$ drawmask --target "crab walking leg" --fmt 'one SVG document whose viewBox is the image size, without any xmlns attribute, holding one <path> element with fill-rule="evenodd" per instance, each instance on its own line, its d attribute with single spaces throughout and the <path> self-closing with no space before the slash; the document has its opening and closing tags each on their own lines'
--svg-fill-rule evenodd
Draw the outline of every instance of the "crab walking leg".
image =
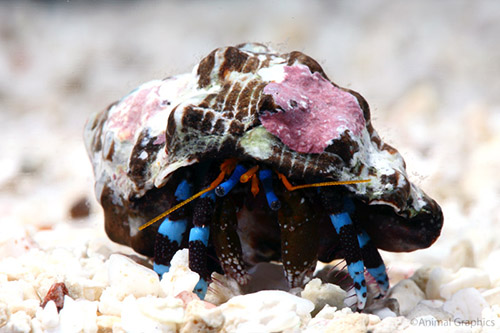
<svg viewBox="0 0 500 333">
<path fill-rule="evenodd" d="M 354 207 L 352 202 L 342 190 L 335 190 L 331 189 L 326 191 L 322 190 L 318 190 L 319 194 L 319 199 L 329 214 L 332 223 L 339 237 L 340 244 L 343 250 L 344 256 L 346 261 L 349 274 L 354 282 L 354 286 L 358 301 L 357 306 L 360 311 L 366 306 L 367 294 L 366 282 L 364 274 L 364 264 L 361 251 L 357 237 L 357 233 L 348 211 L 353 211 Z"/>
<path fill-rule="evenodd" d="M 210 221 L 213 215 L 215 208 L 215 196 L 212 190 L 201 196 L 198 200 L 193 212 L 193 227 L 190 231 L 189 240 L 189 268 L 200 275 L 200 279 L 195 288 L 194 292 L 202 299 L 203 299 L 206 293 L 211 272 L 208 271 L 207 264 L 207 250 L 210 226 Z"/>
<path fill-rule="evenodd" d="M 330 218 L 335 229 L 340 239 L 340 243 L 343 249 L 348 271 L 354 283 L 355 291 L 358 299 L 357 306 L 360 310 L 364 308 L 366 303 L 367 295 L 366 281 L 364 275 L 364 264 L 355 229 L 348 212 L 342 212 L 337 214 L 331 214 Z"/>
<path fill-rule="evenodd" d="M 203 299 L 207 291 L 209 275 L 207 268 L 207 260 L 206 260 L 209 232 L 208 227 L 193 227 L 190 232 L 189 239 L 189 266 L 192 271 L 196 272 L 200 275 L 200 279 L 195 287 L 194 292 L 202 299 Z"/>
<path fill-rule="evenodd" d="M 385 295 L 389 287 L 389 283 L 385 265 L 378 251 L 368 234 L 363 230 L 358 228 L 357 237 L 364 264 L 368 272 L 376 281 L 382 296 Z M 344 210 L 356 219 L 354 202 L 350 198 L 346 197 L 344 199 Z"/>
<path fill-rule="evenodd" d="M 260 171 L 259 172 L 259 178 L 263 186 L 268 204 L 271 209 L 275 211 L 280 209 L 281 205 L 280 201 L 279 200 L 275 194 L 273 189 L 272 178 L 272 174 L 271 170 L 265 169 Z"/>
<path fill-rule="evenodd" d="M 376 281 L 382 296 L 385 295 L 389 287 L 389 283 L 385 265 L 382 259 L 378 250 L 374 245 L 369 236 L 364 230 L 361 230 L 357 236 L 363 259 L 365 267 L 369 273 Z"/>
<path fill-rule="evenodd" d="M 301 287 L 311 279 L 315 269 L 318 257 L 318 247 L 319 243 L 317 242 L 319 230 L 318 225 L 315 220 L 314 214 L 308 201 L 302 197 L 300 192 L 293 192 L 285 191 L 282 196 L 283 204 L 278 213 L 278 220 L 281 231 L 281 255 L 286 277 L 291 288 L 297 287 Z"/>
<path fill-rule="evenodd" d="M 245 265 L 242 258 L 242 251 L 240 239 L 237 233 L 237 219 L 235 206 L 233 202 L 230 198 L 220 199 L 221 203 L 217 205 L 216 216 L 211 225 L 212 232 L 212 236 L 217 256 L 219 259 L 224 272 L 234 279 L 240 284 L 246 284 L 249 277 L 245 269 Z"/>
<path fill-rule="evenodd" d="M 169 271 L 170 266 L 170 262 L 173 256 L 180 247 L 187 227 L 187 220 L 185 216 L 184 210 L 179 210 L 164 219 L 159 228 L 155 240 L 153 270 L 161 277 L 164 273 Z M 191 186 L 186 180 L 182 180 L 177 187 L 175 194 L 176 201 L 174 204 L 184 201 L 191 196 Z"/>
</svg>

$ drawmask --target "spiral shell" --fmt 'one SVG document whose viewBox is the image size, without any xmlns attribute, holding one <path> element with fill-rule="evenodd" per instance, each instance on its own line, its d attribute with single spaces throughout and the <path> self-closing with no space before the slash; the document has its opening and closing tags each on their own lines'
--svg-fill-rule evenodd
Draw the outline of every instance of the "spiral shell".
<svg viewBox="0 0 500 333">
<path fill-rule="evenodd" d="M 317 62 L 301 52 L 279 54 L 260 44 L 244 44 L 234 47 L 218 48 L 201 60 L 191 73 L 145 83 L 106 110 L 92 116 L 85 129 L 86 146 L 93 164 L 96 178 L 96 195 L 104 207 L 108 234 L 116 241 L 127 244 L 140 244 L 135 248 L 140 252 L 150 252 L 142 245 L 147 234 L 137 235 L 137 227 L 169 207 L 169 179 L 175 170 L 207 160 L 235 157 L 241 160 L 255 160 L 289 177 L 306 181 L 369 179 L 369 183 L 349 185 L 349 189 L 366 207 L 366 218 L 369 224 L 388 216 L 406 221 L 423 221 L 432 225 L 432 239 L 438 236 L 442 223 L 442 213 L 437 203 L 409 181 L 405 169 L 405 162 L 397 150 L 382 142 L 371 123 L 368 104 L 359 93 L 338 86 L 330 81 Z M 408 249 L 402 244 L 386 246 L 397 250 Z M 417 229 L 423 227 L 414 222 Z"/>
</svg>

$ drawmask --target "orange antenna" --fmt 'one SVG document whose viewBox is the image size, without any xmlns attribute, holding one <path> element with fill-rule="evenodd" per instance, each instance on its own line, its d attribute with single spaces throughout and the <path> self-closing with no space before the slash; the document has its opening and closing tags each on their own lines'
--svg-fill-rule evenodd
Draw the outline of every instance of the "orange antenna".
<svg viewBox="0 0 500 333">
<path fill-rule="evenodd" d="M 332 186 L 341 185 L 347 185 L 351 184 L 366 183 L 371 181 L 369 179 L 361 180 L 336 181 L 324 182 L 309 184 L 308 184 L 293 186 L 284 175 L 278 172 L 277 173 L 279 178 L 283 183 L 286 189 L 290 191 L 307 188 L 316 187 Z"/>
</svg>

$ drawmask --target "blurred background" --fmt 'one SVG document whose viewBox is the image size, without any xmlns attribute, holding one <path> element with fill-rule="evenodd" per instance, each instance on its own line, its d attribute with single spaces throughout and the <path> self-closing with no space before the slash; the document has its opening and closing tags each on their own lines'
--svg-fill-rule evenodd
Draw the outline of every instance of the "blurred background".
<svg viewBox="0 0 500 333">
<path fill-rule="evenodd" d="M 190 71 L 199 60 L 216 47 L 254 41 L 264 43 L 281 52 L 299 50 L 317 59 L 333 82 L 360 92 L 370 104 L 374 126 L 384 140 L 397 148 L 406 159 L 409 177 L 441 204 L 445 215 L 445 225 L 442 236 L 432 248 L 403 256 L 383 253 L 395 275 L 400 268 L 405 273 L 421 264 L 465 265 L 489 267 L 500 259 L 500 178 L 500 1 L 427 0 L 415 1 L 368 0 L 362 1 L 168 1 L 61 1 L 16 1 L 0 3 L 0 208 L 0 246 L 20 237 L 43 244 L 43 232 L 56 228 L 79 229 L 78 240 L 85 241 L 84 232 L 102 232 L 102 213 L 93 195 L 93 173 L 82 142 L 82 130 L 89 115 L 106 107 L 145 81 Z M 91 215 L 85 212 L 87 200 Z M 494 278 L 500 278 L 500 272 L 494 271 Z"/>
</svg>

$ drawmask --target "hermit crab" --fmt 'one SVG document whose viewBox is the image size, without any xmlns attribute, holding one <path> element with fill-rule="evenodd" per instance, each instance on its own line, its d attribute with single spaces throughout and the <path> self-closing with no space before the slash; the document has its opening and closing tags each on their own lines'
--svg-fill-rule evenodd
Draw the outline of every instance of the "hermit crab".
<svg viewBox="0 0 500 333">
<path fill-rule="evenodd" d="M 382 142 L 371 124 L 369 106 L 361 94 L 338 86 L 329 79 L 315 60 L 300 52 L 280 54 L 260 44 L 243 44 L 235 47 L 218 48 L 202 59 L 192 72 L 146 83 L 103 111 L 92 116 L 85 127 L 85 143 L 94 167 L 96 195 L 104 210 L 106 232 L 113 241 L 130 246 L 137 252 L 154 258 L 154 269 L 160 276 L 168 270 L 172 256 L 179 248 L 189 248 L 189 266 L 202 277 L 195 290 L 202 298 L 213 271 L 223 272 L 244 285 L 248 280 L 248 268 L 262 261 L 281 261 L 290 287 L 301 287 L 311 278 L 318 260 L 328 262 L 338 258 L 344 258 L 356 291 L 358 308 L 363 309 L 366 301 L 365 269 L 374 279 L 382 295 L 389 289 L 386 270 L 378 249 L 399 252 L 429 247 L 440 234 L 443 218 L 439 205 L 408 180 L 403 159 L 397 150 Z"/>
</svg>

